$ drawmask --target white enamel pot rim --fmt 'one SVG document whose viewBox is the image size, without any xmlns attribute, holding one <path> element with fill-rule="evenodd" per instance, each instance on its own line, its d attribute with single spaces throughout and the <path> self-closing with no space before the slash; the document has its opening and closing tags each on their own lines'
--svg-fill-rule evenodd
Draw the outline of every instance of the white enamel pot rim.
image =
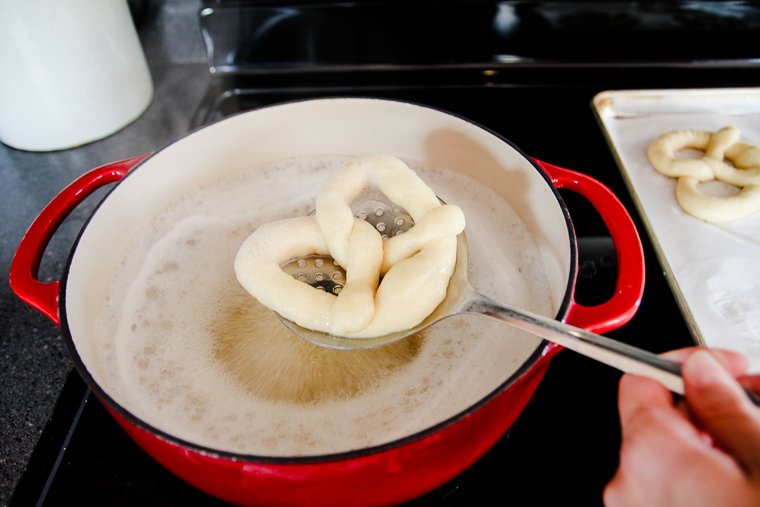
<svg viewBox="0 0 760 507">
<path fill-rule="evenodd" d="M 77 341 L 81 320 L 87 316 L 81 305 L 80 271 L 88 264 L 90 270 L 97 255 L 88 244 L 85 258 L 80 258 L 89 235 L 102 236 L 97 242 L 110 241 L 119 242 L 118 237 L 135 217 L 138 223 L 144 222 L 153 210 L 131 210 L 132 218 L 115 224 L 101 218 L 106 213 L 111 217 L 118 217 L 115 200 L 121 194 L 136 185 L 148 209 L 153 200 L 166 202 L 166 191 L 181 192 L 178 186 L 191 188 L 205 179 L 204 173 L 247 155 L 257 156 L 262 160 L 277 160 L 286 152 L 291 156 L 310 155 L 318 153 L 353 155 L 383 152 L 436 165 L 448 160 L 447 164 L 464 164 L 469 160 L 486 158 L 489 164 L 480 175 L 488 182 L 504 178 L 503 166 L 518 166 L 529 182 L 531 197 L 547 202 L 533 219 L 549 249 L 557 250 L 560 258 L 555 294 L 556 319 L 564 319 L 571 305 L 577 268 L 577 249 L 573 226 L 567 208 L 548 175 L 536 162 L 507 140 L 486 128 L 453 114 L 425 106 L 382 99 L 347 98 L 306 100 L 274 105 L 238 114 L 197 130 L 139 162 L 106 196 L 83 227 L 72 249 L 61 285 L 59 309 L 65 340 L 79 371 L 97 396 L 129 422 L 166 440 L 202 453 L 237 459 L 276 463 L 310 463 L 344 459 L 378 452 L 426 437 L 468 416 L 506 391 L 545 357 L 552 346 L 543 341 L 519 368 L 496 389 L 461 412 L 418 433 L 378 446 L 330 455 L 299 457 L 273 457 L 238 454 L 205 447 L 176 437 L 145 422 L 113 398 L 93 376 L 87 366 L 88 358 Z M 339 131 L 348 134 L 348 123 L 352 124 L 351 141 L 366 139 L 364 143 L 350 143 L 353 151 L 340 150 L 340 142 L 328 142 Z M 391 141 L 400 143 L 395 149 L 378 132 L 388 133 L 402 125 L 407 128 L 404 136 L 398 135 Z M 233 137 L 239 126 L 253 122 L 255 133 L 245 132 L 246 144 Z M 551 226 L 542 226 L 542 220 L 548 217 L 554 222 Z M 287 117 L 301 119 L 300 123 L 288 124 Z M 384 122 L 392 117 L 397 124 L 390 127 Z M 172 165 L 180 162 L 188 164 L 180 170 Z M 74 290 L 77 304 L 69 305 Z M 234 153 L 234 157 L 226 156 L 219 157 L 220 153 Z M 550 237 L 562 230 L 562 238 Z M 104 274 L 109 268 L 100 268 Z"/>
</svg>

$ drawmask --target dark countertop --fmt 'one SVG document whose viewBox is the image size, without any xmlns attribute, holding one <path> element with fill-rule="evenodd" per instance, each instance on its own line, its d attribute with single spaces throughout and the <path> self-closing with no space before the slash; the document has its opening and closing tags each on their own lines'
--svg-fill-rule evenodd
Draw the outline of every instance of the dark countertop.
<svg viewBox="0 0 760 507">
<path fill-rule="evenodd" d="M 97 166 L 158 149 L 181 137 L 188 131 L 191 117 L 206 90 L 208 68 L 205 62 L 197 19 L 198 3 L 168 0 L 154 3 L 141 21 L 139 32 L 154 82 L 154 98 L 145 113 L 134 122 L 110 137 L 78 148 L 45 153 L 19 151 L 0 144 L 0 249 L 0 268 L 4 281 L 0 286 L 0 370 L 4 372 L 0 398 L 0 505 L 6 504 L 52 411 L 67 374 L 73 367 L 56 326 L 39 313 L 25 305 L 11 292 L 7 276 L 14 253 L 26 229 L 50 199 L 78 176 Z M 64 266 L 72 243 L 83 223 L 103 194 L 97 192 L 72 213 L 55 235 L 43 257 L 40 275 L 43 280 L 57 279 Z"/>
</svg>

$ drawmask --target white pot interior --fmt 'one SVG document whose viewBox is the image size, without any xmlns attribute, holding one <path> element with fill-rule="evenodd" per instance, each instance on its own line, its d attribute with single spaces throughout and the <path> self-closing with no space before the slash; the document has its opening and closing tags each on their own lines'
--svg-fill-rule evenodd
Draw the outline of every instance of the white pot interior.
<svg viewBox="0 0 760 507">
<path fill-rule="evenodd" d="M 115 349 L 137 346 L 117 337 L 138 325 L 119 321 L 119 313 L 103 312 L 104 301 L 118 307 L 120 295 L 110 288 L 114 277 L 125 271 L 136 277 L 158 252 L 149 245 L 140 246 L 146 257 L 124 264 L 124 254 L 147 229 L 164 227 L 156 220 L 172 202 L 220 180 L 283 161 L 307 157 L 348 157 L 385 152 L 432 171 L 443 169 L 476 181 L 502 198 L 514 212 L 510 217 L 485 211 L 475 217 L 481 221 L 518 221 L 532 238 L 531 255 L 540 260 L 540 269 L 547 283 L 533 297 L 530 310 L 555 317 L 567 294 L 571 265 L 571 240 L 563 211 L 547 181 L 523 155 L 496 136 L 464 120 L 439 111 L 405 103 L 368 99 L 328 99 L 292 103 L 241 114 L 200 130 L 155 154 L 121 182 L 102 204 L 84 230 L 72 258 L 66 286 L 65 303 L 66 320 L 79 356 L 94 379 L 115 401 L 141 419 L 166 432 L 201 445 L 246 454 L 288 455 L 325 454 L 380 444 L 412 434 L 454 415 L 490 393 L 514 373 L 539 348 L 540 340 L 522 335 L 507 346 L 503 336 L 511 332 L 499 324 L 489 324 L 453 346 L 469 357 L 463 364 L 485 364 L 490 373 L 481 379 L 448 374 L 456 384 L 475 383 L 478 387 L 462 396 L 461 401 L 442 408 L 442 400 L 453 397 L 449 388 L 435 388 L 430 411 L 416 419 L 400 412 L 397 420 L 415 420 L 380 437 L 365 434 L 346 444 L 325 441 L 320 435 L 313 435 L 312 450 L 283 445 L 271 449 L 242 443 L 247 437 L 243 434 L 223 440 L 208 437 L 190 423 L 178 423 L 174 407 L 163 406 L 161 400 L 172 396 L 167 391 L 155 396 L 135 391 L 164 389 L 151 383 L 141 386 L 134 365 L 130 365 L 136 355 Z M 216 410 L 210 391 L 183 395 L 165 405 L 184 403 L 195 407 L 197 420 Z M 271 421 L 279 421 L 295 411 L 320 410 L 316 402 L 300 408 L 285 400 L 274 401 L 268 409 Z M 181 295 L 165 295 L 167 307 L 186 305 L 193 314 L 203 310 L 205 303 L 196 308 Z M 494 244 L 481 242 L 481 251 L 471 253 L 471 263 L 485 263 L 493 254 Z M 449 339 L 463 334 L 459 319 L 439 325 Z M 199 216 L 223 224 L 226 214 L 218 209 L 198 210 Z M 236 432 L 214 418 L 204 423 L 230 435 Z M 262 206 L 276 187 L 249 203 L 253 211 Z M 245 237 L 229 237 L 230 245 L 219 250 L 232 252 Z M 120 381 L 121 370 L 132 370 L 133 383 Z M 205 382 L 223 391 L 229 378 Z M 282 430 L 283 439 L 304 432 L 294 427 Z M 412 377 L 402 382 L 406 391 L 420 387 Z M 166 371 L 181 358 L 171 358 L 163 367 L 164 375 L 174 375 Z M 475 226 L 468 215 L 468 239 L 477 251 L 478 240 L 471 241 L 470 228 Z M 157 335 L 161 341 L 176 331 L 176 325 Z M 499 349 L 493 364 L 488 366 L 491 345 Z M 245 403 L 245 394 L 232 396 L 227 403 Z M 231 420 L 246 418 L 246 411 L 226 415 Z M 504 262 L 523 262 L 519 251 Z M 488 273 L 475 273 L 482 280 L 496 279 Z M 183 226 L 173 225 L 166 230 L 176 235 Z M 338 402 L 332 413 L 350 409 Z M 328 419 L 324 424 L 343 424 L 343 419 Z M 359 419 L 349 423 L 354 429 L 366 423 Z M 308 209 L 308 199 L 292 208 Z M 178 344 L 161 351 L 163 356 L 178 348 Z M 395 388 L 389 388 L 383 399 L 391 399 Z M 172 268 L 177 276 L 188 276 L 188 272 Z M 203 366 L 188 376 L 203 376 Z M 196 270 L 200 285 L 205 269 Z M 404 377 L 407 367 L 403 366 L 395 374 Z M 424 344 L 445 338 L 427 337 Z M 488 293 L 488 283 L 481 283 L 479 288 Z M 285 192 L 280 203 L 294 197 Z M 244 195 L 239 187 L 234 195 Z M 397 425 L 391 419 L 385 426 Z"/>
</svg>

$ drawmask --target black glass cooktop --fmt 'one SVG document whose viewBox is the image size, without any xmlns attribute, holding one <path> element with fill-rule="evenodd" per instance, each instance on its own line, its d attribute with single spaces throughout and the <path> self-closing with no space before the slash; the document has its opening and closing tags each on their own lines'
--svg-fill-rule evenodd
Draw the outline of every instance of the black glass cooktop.
<svg viewBox="0 0 760 507">
<path fill-rule="evenodd" d="M 618 372 L 570 352 L 563 352 L 554 359 L 545 378 L 529 405 L 506 437 L 464 474 L 428 495 L 413 501 L 411 505 L 475 505 L 520 498 L 547 505 L 570 499 L 582 505 L 600 505 L 603 486 L 615 471 L 619 437 L 615 403 Z M 615 165 L 591 111 L 590 101 L 594 91 L 591 87 L 518 87 L 469 84 L 460 86 L 402 86 L 397 87 L 276 90 L 241 89 L 218 100 L 213 116 L 222 116 L 261 105 L 311 96 L 338 95 L 382 96 L 440 107 L 471 119 L 506 136 L 526 152 L 550 162 L 591 174 L 612 188 L 629 209 L 633 209 Z M 220 503 L 173 477 L 130 441 L 90 393 L 76 373 L 72 371 L 51 420 L 16 491 L 13 505 L 70 505 L 214 505 Z M 691 339 L 645 237 L 647 283 L 642 306 L 630 324 L 608 335 L 656 352 L 691 344 Z M 580 240 L 581 271 L 576 298 L 583 303 L 600 302 L 611 292 L 615 274 L 614 249 L 596 212 L 580 197 L 564 192 Z"/>
</svg>

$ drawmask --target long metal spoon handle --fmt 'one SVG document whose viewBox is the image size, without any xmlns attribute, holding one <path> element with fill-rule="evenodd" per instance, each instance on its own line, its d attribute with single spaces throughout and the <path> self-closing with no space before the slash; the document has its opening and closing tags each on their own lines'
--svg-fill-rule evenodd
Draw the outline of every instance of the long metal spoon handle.
<svg viewBox="0 0 760 507">
<path fill-rule="evenodd" d="M 510 307 L 474 292 L 460 311 L 481 314 L 499 320 L 505 321 L 518 328 L 625 372 L 643 376 L 657 381 L 671 391 L 680 395 L 684 395 L 684 386 L 680 365 L 655 354 L 621 342 L 540 315 Z M 756 406 L 760 406 L 760 397 L 745 388 L 745 393 Z"/>
</svg>

